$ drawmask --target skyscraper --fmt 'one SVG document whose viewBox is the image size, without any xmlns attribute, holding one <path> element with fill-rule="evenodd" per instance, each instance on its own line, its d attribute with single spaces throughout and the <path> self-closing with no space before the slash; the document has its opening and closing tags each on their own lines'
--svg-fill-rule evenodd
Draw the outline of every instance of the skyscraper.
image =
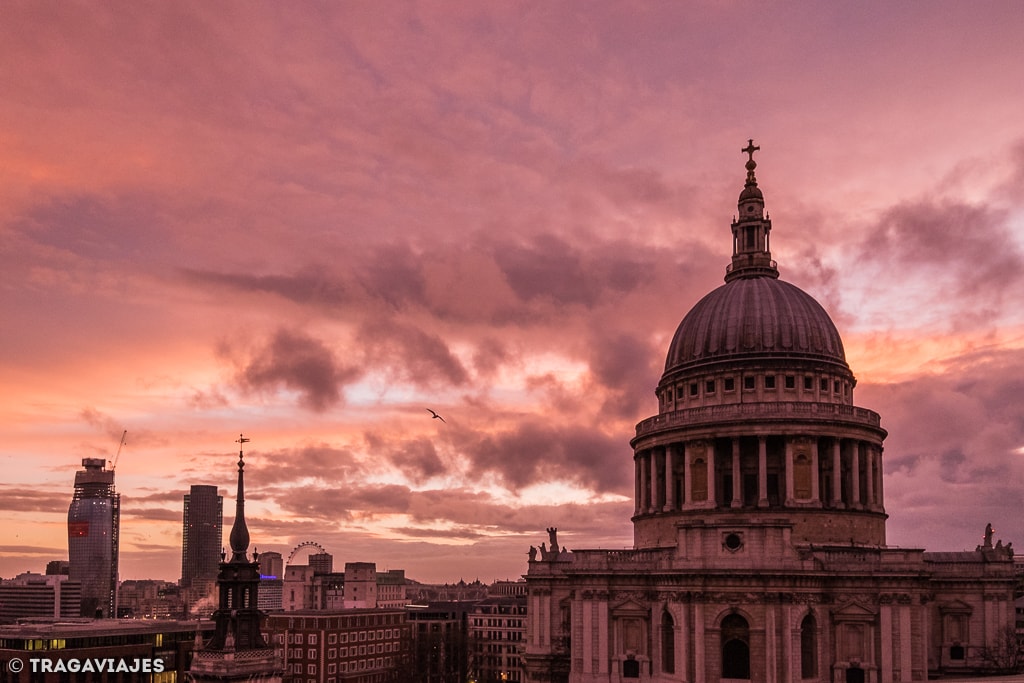
<svg viewBox="0 0 1024 683">
<path fill-rule="evenodd" d="M 217 486 L 207 485 L 192 485 L 189 494 L 184 494 L 182 542 L 182 564 L 180 586 L 189 587 L 197 580 L 212 582 L 217 579 L 222 542 L 223 508 L 223 497 L 218 495 Z"/>
<path fill-rule="evenodd" d="M 81 461 L 84 468 L 76 473 L 74 493 L 68 514 L 69 580 L 81 582 L 81 616 L 116 617 L 116 597 L 118 580 L 119 528 L 120 496 L 114 490 L 114 471 L 105 469 L 106 459 L 86 458 Z"/>
</svg>

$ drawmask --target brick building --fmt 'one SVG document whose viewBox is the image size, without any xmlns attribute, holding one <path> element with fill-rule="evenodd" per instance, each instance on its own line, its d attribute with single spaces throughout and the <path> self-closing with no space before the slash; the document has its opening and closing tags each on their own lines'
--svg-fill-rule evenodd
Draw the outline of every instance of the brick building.
<svg viewBox="0 0 1024 683">
<path fill-rule="evenodd" d="M 410 626 L 403 609 L 352 609 L 336 611 L 304 610 L 269 615 L 266 630 L 269 640 L 284 663 L 284 680 L 296 683 L 378 683 L 413 680 L 405 677 L 409 671 L 408 661 L 411 638 Z"/>
</svg>

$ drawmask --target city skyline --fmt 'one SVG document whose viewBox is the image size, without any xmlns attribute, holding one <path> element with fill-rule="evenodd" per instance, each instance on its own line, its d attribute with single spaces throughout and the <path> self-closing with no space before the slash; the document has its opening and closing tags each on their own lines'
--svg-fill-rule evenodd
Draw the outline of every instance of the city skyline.
<svg viewBox="0 0 1024 683">
<path fill-rule="evenodd" d="M 989 521 L 1003 539 L 1020 544 L 1024 446 L 1024 133 L 1018 120 L 1024 96 L 1012 87 L 1024 14 L 1017 4 L 794 4 L 768 8 L 725 4 L 593 3 L 583 15 L 571 2 L 468 7 L 461 3 L 329 7 L 185 4 L 13 6 L 0 30 L 0 58 L 10 94 L 0 104 L 0 248 L 7 264 L 0 278 L 0 458 L 8 475 L 0 486 L 0 509 L 11 522 L 0 536 L 0 576 L 9 577 L 67 556 L 67 508 L 82 458 L 114 458 L 123 429 L 129 432 L 115 472 L 121 503 L 120 577 L 176 579 L 181 563 L 181 497 L 192 484 L 214 484 L 233 508 L 233 439 L 246 433 L 247 521 L 255 548 L 286 554 L 301 541 L 319 541 L 339 562 L 372 561 L 421 581 L 512 579 L 526 571 L 527 550 L 553 525 L 567 548 L 630 547 L 634 425 L 658 411 L 654 391 L 673 332 L 686 310 L 722 282 L 748 138 L 758 144 L 758 178 L 773 225 L 772 250 L 782 276 L 821 302 L 840 330 L 857 383 L 856 403 L 882 414 L 889 544 L 938 550 L 974 548 Z"/>
</svg>

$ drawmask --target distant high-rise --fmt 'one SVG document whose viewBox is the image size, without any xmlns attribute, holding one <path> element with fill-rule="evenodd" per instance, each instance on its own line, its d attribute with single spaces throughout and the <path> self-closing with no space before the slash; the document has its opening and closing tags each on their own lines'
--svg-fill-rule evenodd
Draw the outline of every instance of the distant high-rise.
<svg viewBox="0 0 1024 683">
<path fill-rule="evenodd" d="M 81 461 L 84 468 L 76 473 L 74 492 L 68 515 L 69 579 L 81 583 L 81 615 L 91 617 L 116 617 L 116 600 L 118 580 L 119 529 L 120 496 L 114 491 L 114 470 L 106 470 L 106 459 L 86 458 Z"/>
<path fill-rule="evenodd" d="M 223 520 L 223 497 L 218 495 L 217 486 L 207 485 L 191 485 L 189 494 L 184 494 L 182 544 L 182 564 L 180 586 L 191 587 L 194 581 L 214 582 L 218 574 L 222 542 Z"/>
<path fill-rule="evenodd" d="M 284 575 L 284 561 L 281 553 L 271 551 L 267 551 L 259 554 L 259 563 L 261 578 L 270 579 L 282 579 Z"/>
<path fill-rule="evenodd" d="M 330 574 L 333 570 L 333 555 L 324 552 L 309 555 L 308 563 L 315 574 Z"/>
</svg>

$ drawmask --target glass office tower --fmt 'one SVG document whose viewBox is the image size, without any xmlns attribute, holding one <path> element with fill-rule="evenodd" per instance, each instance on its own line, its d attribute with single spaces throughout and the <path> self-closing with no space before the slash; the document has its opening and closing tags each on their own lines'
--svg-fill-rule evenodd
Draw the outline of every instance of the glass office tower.
<svg viewBox="0 0 1024 683">
<path fill-rule="evenodd" d="M 116 602 L 118 579 L 119 520 L 120 496 L 114 490 L 114 471 L 105 469 L 106 459 L 88 458 L 82 460 L 83 469 L 76 473 L 73 499 L 68 512 L 69 580 L 81 582 L 81 615 L 88 617 L 116 617 Z"/>
</svg>

